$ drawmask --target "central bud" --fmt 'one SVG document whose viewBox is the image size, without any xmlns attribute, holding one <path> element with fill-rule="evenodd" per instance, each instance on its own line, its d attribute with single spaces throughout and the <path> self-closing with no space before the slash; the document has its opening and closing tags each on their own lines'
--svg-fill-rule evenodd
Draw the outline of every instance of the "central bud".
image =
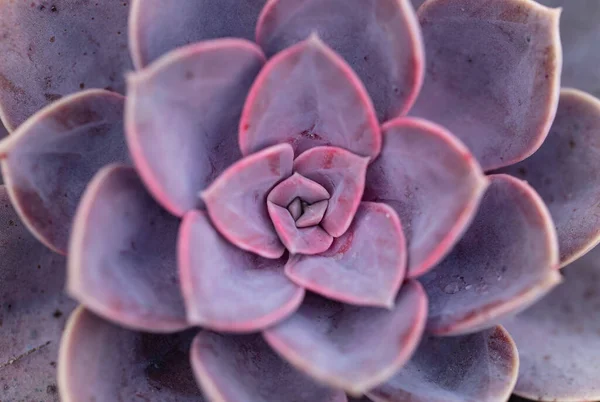
<svg viewBox="0 0 600 402">
<path fill-rule="evenodd" d="M 328 209 L 330 194 L 323 186 L 295 172 L 294 174 L 281 182 L 272 189 L 267 198 L 268 211 L 278 236 L 290 253 L 313 254 L 322 253 L 330 247 L 333 239 L 320 225 Z"/>
</svg>

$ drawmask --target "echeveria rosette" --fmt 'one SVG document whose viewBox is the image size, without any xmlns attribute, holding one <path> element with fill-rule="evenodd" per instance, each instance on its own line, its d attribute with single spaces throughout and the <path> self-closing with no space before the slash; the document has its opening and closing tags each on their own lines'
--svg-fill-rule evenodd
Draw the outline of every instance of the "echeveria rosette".
<svg viewBox="0 0 600 402">
<path fill-rule="evenodd" d="M 518 363 L 515 344 L 497 320 L 525 308 L 559 282 L 557 241 L 548 210 L 530 186 L 506 174 L 482 175 L 482 169 L 502 168 L 533 154 L 545 138 L 556 110 L 561 59 L 557 35 L 558 12 L 524 0 L 489 2 L 429 0 L 415 16 L 407 1 L 385 0 L 361 2 L 359 7 L 346 1 L 184 1 L 175 8 L 151 0 L 137 1 L 131 7 L 129 38 L 136 72 L 128 75 L 127 99 L 106 91 L 91 90 L 67 98 L 40 111 L 1 144 L 2 164 L 12 199 L 25 223 L 42 242 L 69 255 L 68 289 L 83 306 L 72 316 L 61 350 L 60 386 L 65 400 L 112 400 L 133 395 L 161 400 L 201 400 L 188 366 L 180 361 L 190 347 L 192 368 L 208 400 L 347 400 L 343 391 L 368 394 L 372 400 L 504 400 L 513 389 Z M 559 245 L 578 237 L 577 256 L 597 242 L 593 222 L 585 233 L 558 232 Z M 594 192 L 575 192 L 574 203 L 588 205 Z M 451 370 L 430 364 L 441 353 Z M 556 176 L 563 177 L 566 159 L 559 158 Z M 93 18 L 93 9 L 84 9 L 76 18 Z M 566 210 L 549 206 L 556 220 Z M 205 327 L 200 331 L 178 332 L 194 325 Z M 9 58 L 8 71 L 16 71 L 16 61 Z M 28 15 L 16 5 L 12 16 Z M 425 324 L 432 335 L 421 336 Z"/>
</svg>

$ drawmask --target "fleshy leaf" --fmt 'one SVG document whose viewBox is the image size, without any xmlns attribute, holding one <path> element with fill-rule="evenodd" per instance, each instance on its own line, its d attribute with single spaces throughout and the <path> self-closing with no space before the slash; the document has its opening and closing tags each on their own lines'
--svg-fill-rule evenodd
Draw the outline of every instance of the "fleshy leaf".
<svg viewBox="0 0 600 402">
<path fill-rule="evenodd" d="M 123 72 L 131 67 L 127 46 L 127 17 L 129 9 L 128 1 L 95 2 L 84 2 L 77 0 L 36 1 L 0 1 L 0 13 L 2 20 L 0 27 L 0 52 L 2 59 L 0 66 L 0 112 L 9 131 L 14 130 L 30 116 L 50 103 L 84 88 L 102 88 L 124 92 Z"/>
<path fill-rule="evenodd" d="M 303 300 L 304 290 L 287 279 L 284 273 L 285 260 L 266 259 L 235 247 L 220 236 L 211 225 L 206 215 L 199 211 L 191 211 L 185 216 L 180 229 L 178 244 L 179 273 L 187 312 L 188 322 L 216 330 L 240 332 L 260 330 L 280 320 L 293 312 Z"/>
<path fill-rule="evenodd" d="M 183 301 L 181 297 L 177 272 L 176 243 L 179 220 L 160 207 L 147 192 L 133 168 L 117 165 L 109 165 L 98 173 L 87 188 L 75 217 L 69 249 L 68 273 L 68 290 L 78 301 L 97 314 L 127 327 L 154 332 L 169 332 L 187 328 Z"/>
<path fill-rule="evenodd" d="M 260 11 L 267 0 L 179 0 L 175 3 L 166 3 L 162 0 L 132 0 L 131 13 L 129 23 L 129 34 L 130 48 L 133 60 L 137 68 L 143 67 L 170 51 L 188 44 L 214 39 L 230 37 L 254 40 L 254 30 Z"/>
<path fill-rule="evenodd" d="M 371 307 L 361 307 L 338 303 L 311 294 L 306 296 L 304 303 L 294 315 L 264 332 L 265 339 L 273 348 L 293 365 L 320 381 L 337 388 L 341 388 L 352 394 L 358 395 L 387 380 L 408 360 L 417 346 L 426 320 L 427 298 L 421 286 L 417 282 L 411 281 L 405 283 L 398 295 L 394 306 L 391 310 Z"/>
<path fill-rule="evenodd" d="M 352 304 L 392 308 L 398 290 L 404 277 L 406 262 L 406 245 L 399 218 L 391 207 L 384 204 L 363 202 L 360 206 L 352 225 L 346 233 L 335 240 L 329 249 L 322 254 L 313 256 L 292 255 L 286 265 L 286 273 L 294 282 L 307 289 L 333 299 Z"/>
<path fill-rule="evenodd" d="M 312 255 L 321 253 L 327 250 L 331 245 L 334 238 L 319 226 L 314 226 L 303 228 L 297 227 L 296 223 L 287 209 L 271 202 L 268 202 L 268 210 L 274 226 L 279 238 L 289 252 L 293 254 L 301 254 Z"/>
<path fill-rule="evenodd" d="M 99 402 L 128 401 L 196 402 L 206 402 L 197 386 L 187 357 L 194 333 L 191 331 L 166 335 L 131 331 L 109 322 L 80 307 L 71 315 L 61 343 L 58 378 L 62 401 L 67 402 L 94 401 Z"/>
<path fill-rule="evenodd" d="M 321 146 L 313 148 L 300 155 L 294 162 L 294 170 L 304 176 L 324 186 L 330 195 L 328 207 L 321 223 L 322 227 L 333 237 L 338 237 L 345 233 L 352 221 L 361 200 L 365 186 L 365 177 L 369 159 L 358 156 L 341 148 Z"/>
<path fill-rule="evenodd" d="M 418 14 L 426 50 L 426 68 L 424 85 L 411 114 L 434 121 L 449 129 L 467 145 L 485 170 L 503 167 L 522 160 L 531 155 L 544 141 L 555 114 L 559 93 L 562 54 L 558 30 L 560 10 L 546 8 L 531 0 L 430 0 L 418 9 Z"/>
<path fill-rule="evenodd" d="M 408 0 L 275 0 L 267 3 L 261 14 L 257 28 L 257 41 L 265 50 L 268 56 L 272 56 L 316 32 L 330 47 L 344 58 L 362 81 L 372 99 L 380 121 L 384 121 L 407 112 L 415 101 L 423 80 L 424 64 L 424 52 L 417 19 Z"/>
<path fill-rule="evenodd" d="M 346 149 L 358 155 L 374 157 L 379 153 L 381 146 L 381 138 L 377 119 L 370 98 L 359 79 L 345 61 L 314 35 L 310 38 L 279 53 L 268 61 L 254 83 L 246 100 L 240 123 L 239 143 L 243 154 L 247 155 L 272 145 L 285 142 L 292 145 L 297 155 L 315 146 L 330 145 Z"/>
<path fill-rule="evenodd" d="M 560 38 L 564 49 L 563 66 L 561 81 L 562 86 L 574 87 L 592 94 L 600 98 L 600 59 L 600 54 L 597 50 L 597 45 L 600 41 L 600 4 L 595 0 L 581 0 L 577 1 L 567 0 L 538 0 L 538 2 L 550 7 L 562 7 L 560 22 Z"/>
<path fill-rule="evenodd" d="M 391 380 L 370 392 L 368 396 L 376 402 L 488 402 L 507 401 L 517 379 L 519 361 L 517 348 L 514 342 L 504 328 L 498 326 L 478 333 L 454 337 L 436 337 L 431 335 L 424 337 L 412 358 Z"/>
<path fill-rule="evenodd" d="M 515 391 L 519 395 L 535 400 L 546 401 L 594 401 L 600 399 L 600 319 L 600 246 L 560 271 L 564 277 L 564 282 L 544 298 L 529 309 L 504 323 L 519 347 L 521 364 L 519 378 Z"/>
<path fill-rule="evenodd" d="M 74 214 L 85 187 L 96 172 L 103 166 L 112 162 L 123 162 L 128 160 L 128 153 L 123 134 L 123 112 L 124 98 L 118 94 L 102 90 L 89 90 L 65 98 L 41 110 L 0 143 L 0 153 L 3 175 L 12 199 L 23 221 L 40 241 L 57 252 L 66 253 L 69 235 Z"/>
<path fill-rule="evenodd" d="M 196 336 L 192 345 L 191 358 L 196 377 L 210 400 L 228 402 L 255 402 L 274 401 L 297 402 L 347 402 L 344 392 L 332 390 L 317 384 L 300 372 L 295 369 L 274 353 L 260 335 L 226 335 L 204 331 Z"/>
<path fill-rule="evenodd" d="M 5 186 L 0 186 L 0 331 L 0 399 L 8 401 L 36 401 L 42 399 L 48 402 L 59 402 L 56 381 L 56 364 L 59 343 L 66 317 L 76 305 L 63 293 L 65 258 L 49 250 L 35 239 L 21 222 L 12 207 Z"/>
<path fill-rule="evenodd" d="M 283 255 L 284 248 L 276 234 L 267 211 L 267 197 L 270 190 L 277 184 L 292 174 L 293 158 L 293 148 L 287 144 L 280 144 L 251 155 L 237 162 L 220 175 L 201 195 L 206 205 L 210 218 L 221 234 L 228 240 L 243 250 L 250 251 L 264 257 L 277 259 Z"/>
<path fill-rule="evenodd" d="M 600 242 L 600 167 L 598 155 L 600 151 L 600 100 L 579 91 L 568 89 L 562 91 L 557 114 L 548 138 L 535 154 L 521 163 L 511 166 L 503 171 L 526 180 L 539 192 L 549 209 L 556 226 L 559 242 L 560 259 L 563 266 L 580 257 Z"/>
<path fill-rule="evenodd" d="M 435 266 L 456 243 L 470 223 L 488 184 L 478 164 L 466 148 L 450 133 L 437 125 L 418 119 L 401 118 L 391 121 L 383 126 L 383 135 L 384 145 L 381 155 L 368 167 L 364 199 L 388 204 L 399 214 L 407 240 L 408 248 L 408 277 L 420 276 Z"/>
<path fill-rule="evenodd" d="M 244 100 L 254 79 L 264 63 L 264 56 L 258 47 L 245 40 L 222 39 L 191 45 L 169 53 L 145 69 L 128 76 L 128 93 L 126 105 L 126 132 L 133 159 L 143 180 L 156 199 L 170 212 L 179 216 L 199 205 L 200 201 L 198 194 L 227 168 L 241 157 L 237 141 L 237 131 Z M 179 2 L 177 6 L 157 5 L 157 9 L 178 8 Z"/>
<path fill-rule="evenodd" d="M 507 175 L 490 175 L 491 184 L 483 199 L 475 219 L 462 238 L 447 257 L 434 269 L 420 279 L 429 297 L 428 330 L 438 335 L 453 335 L 472 332 L 492 326 L 505 316 L 517 313 L 532 304 L 560 282 L 558 270 L 558 252 L 556 235 L 551 218 L 542 200 L 526 183 Z"/>
<path fill-rule="evenodd" d="M 322 220 L 328 207 L 328 200 L 323 200 L 306 206 L 302 214 L 296 221 L 296 226 L 299 228 L 303 228 L 313 226 L 319 224 Z"/>
<path fill-rule="evenodd" d="M 316 182 L 306 178 L 296 172 L 294 174 L 281 182 L 269 193 L 267 200 L 282 207 L 286 208 L 298 197 L 301 204 L 303 202 L 311 204 L 322 200 L 326 200 L 329 198 L 329 194 L 325 188 Z"/>
</svg>

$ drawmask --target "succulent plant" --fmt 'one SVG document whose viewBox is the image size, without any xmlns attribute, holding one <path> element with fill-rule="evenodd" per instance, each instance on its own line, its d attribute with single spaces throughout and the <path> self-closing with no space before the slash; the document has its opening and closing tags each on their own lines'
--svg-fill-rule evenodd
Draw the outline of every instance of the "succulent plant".
<svg viewBox="0 0 600 402">
<path fill-rule="evenodd" d="M 600 81 L 590 46 L 598 36 L 599 3 L 519 0 L 235 0 L 124 1 L 18 0 L 0 2 L 0 113 L 4 127 L 0 158 L 5 185 L 0 188 L 0 393 L 0 401 L 57 400 L 72 401 L 347 401 L 490 402 L 507 400 L 512 393 L 536 400 L 580 401 L 600 398 L 599 272 L 600 210 Z"/>
</svg>

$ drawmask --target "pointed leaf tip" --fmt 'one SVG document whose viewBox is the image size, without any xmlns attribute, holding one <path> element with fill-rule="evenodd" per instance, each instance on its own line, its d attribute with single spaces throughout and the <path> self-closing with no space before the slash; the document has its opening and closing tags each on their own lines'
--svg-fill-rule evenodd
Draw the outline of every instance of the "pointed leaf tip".
<svg viewBox="0 0 600 402">
<path fill-rule="evenodd" d="M 381 140 L 377 119 L 370 99 L 359 79 L 343 59 L 327 46 L 313 39 L 307 39 L 279 53 L 267 62 L 254 83 L 246 101 L 240 122 L 239 143 L 243 154 L 247 155 L 278 143 L 290 143 L 297 155 L 312 147 L 324 145 L 329 145 L 347 149 L 355 154 L 374 157 L 380 152 Z"/>
<path fill-rule="evenodd" d="M 176 239 L 179 220 L 160 207 L 147 192 L 133 168 L 122 165 L 110 165 L 99 171 L 87 188 L 75 216 L 69 250 L 67 288 L 74 297 L 89 309 L 102 316 L 127 327 L 154 332 L 174 332 L 188 327 L 183 302 L 180 293 L 176 257 Z"/>
<path fill-rule="evenodd" d="M 423 330 L 426 319 L 427 298 L 422 288 L 417 282 L 411 281 L 405 283 L 398 294 L 394 307 L 390 310 L 370 307 L 360 307 L 334 302 L 309 293 L 299 310 L 288 319 L 263 332 L 264 336 L 268 343 L 282 356 L 294 366 L 320 382 L 336 388 L 341 388 L 354 395 L 359 395 L 390 378 L 410 357 L 417 346 Z"/>
<path fill-rule="evenodd" d="M 179 232 L 178 248 L 179 274 L 189 322 L 198 325 L 220 331 L 235 332 L 247 332 L 263 329 L 281 320 L 293 312 L 300 304 L 304 295 L 304 290 L 287 279 L 284 273 L 285 258 L 276 260 L 263 258 L 237 248 L 219 235 L 211 225 L 205 213 L 198 211 L 191 211 L 185 216 Z"/>
<path fill-rule="evenodd" d="M 449 255 L 434 269 L 419 279 L 423 285 L 429 297 L 428 329 L 438 335 L 452 335 L 473 332 L 490 327 L 506 316 L 518 313 L 543 296 L 561 281 L 558 269 L 558 248 L 555 229 L 546 206 L 532 188 L 525 183 L 508 175 L 494 175 L 490 177 L 491 184 L 486 193 L 474 221 Z"/>
<path fill-rule="evenodd" d="M 180 216 L 201 204 L 197 193 L 202 191 L 226 169 L 241 157 L 237 142 L 237 131 L 244 100 L 254 79 L 264 63 L 264 56 L 257 46 L 248 41 L 240 39 L 220 39 L 193 44 L 171 51 L 144 69 L 128 76 L 128 95 L 126 105 L 126 133 L 133 160 L 144 182 L 156 199 L 173 214 Z"/>
<path fill-rule="evenodd" d="M 559 11 L 549 9 L 531 0 L 510 0 L 499 2 L 491 0 L 432 0 L 419 7 L 418 14 L 427 53 L 427 64 L 424 85 L 411 114 L 432 120 L 451 130 L 469 147 L 486 171 L 510 165 L 526 158 L 538 149 L 546 137 L 554 118 L 559 97 L 562 53 L 559 35 Z"/>
<path fill-rule="evenodd" d="M 1 160 L 3 175 L 12 199 L 22 220 L 40 241 L 57 252 L 65 254 L 75 211 L 86 186 L 97 171 L 108 163 L 129 161 L 129 157 L 123 134 L 123 116 L 124 96 L 104 90 L 87 90 L 80 93 L 66 97 L 39 111 L 0 143 L 0 152 L 5 156 Z"/>
</svg>

